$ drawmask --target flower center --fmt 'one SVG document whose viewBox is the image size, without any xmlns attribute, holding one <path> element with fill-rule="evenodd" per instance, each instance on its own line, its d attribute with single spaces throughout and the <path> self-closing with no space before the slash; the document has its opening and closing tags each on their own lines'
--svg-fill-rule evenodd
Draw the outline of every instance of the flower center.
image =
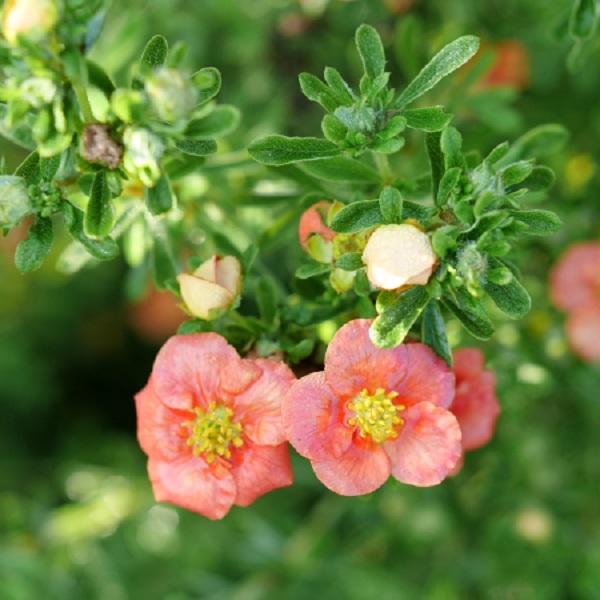
<svg viewBox="0 0 600 600">
<path fill-rule="evenodd" d="M 397 414 L 405 410 L 405 406 L 394 404 L 393 400 L 398 396 L 398 392 L 387 392 L 379 387 L 372 395 L 364 388 L 352 401 L 347 404 L 347 408 L 354 414 L 347 421 L 350 426 L 357 427 L 362 438 L 370 437 L 375 443 L 381 443 L 387 440 L 397 438 L 397 428 L 405 421 Z"/>
<path fill-rule="evenodd" d="M 232 421 L 233 410 L 229 407 L 211 402 L 206 410 L 199 407 L 194 408 L 195 417 L 194 421 L 186 421 L 182 425 L 190 430 L 187 445 L 191 447 L 194 455 L 198 456 L 202 455 L 206 462 L 211 463 L 218 457 L 229 459 L 231 455 L 231 447 L 238 448 L 242 446 L 244 442 L 241 436 L 242 425 Z"/>
</svg>

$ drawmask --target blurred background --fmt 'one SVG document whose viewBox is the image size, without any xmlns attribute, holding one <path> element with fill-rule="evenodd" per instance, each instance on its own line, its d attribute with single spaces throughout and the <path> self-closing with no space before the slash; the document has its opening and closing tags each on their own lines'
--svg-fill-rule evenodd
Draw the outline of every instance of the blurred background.
<svg viewBox="0 0 600 600">
<path fill-rule="evenodd" d="M 468 455 L 462 473 L 435 489 L 416 489 L 390 481 L 376 493 L 356 500 L 334 496 L 317 483 L 307 462 L 294 456 L 295 486 L 266 496 L 247 509 L 234 509 L 223 522 L 214 522 L 153 501 L 142 454 L 135 437 L 134 393 L 145 384 L 157 349 L 183 318 L 169 297 L 148 291 L 145 272 L 130 274 L 121 262 L 89 266 L 68 275 L 51 259 L 39 273 L 23 277 L 13 268 L 12 257 L 19 231 L 0 241 L 0 598 L 13 600 L 48 599 L 211 599 L 314 598 L 451 600 L 456 598 L 527 599 L 600 598 L 600 367 L 582 362 L 570 353 L 564 332 L 564 316 L 550 305 L 547 284 L 550 267 L 572 242 L 599 239 L 600 35 L 580 48 L 564 34 L 572 0 L 251 0 L 133 0 L 114 4 L 93 57 L 121 82 L 150 35 L 159 32 L 189 44 L 188 68 L 213 65 L 224 73 L 222 101 L 237 105 L 243 113 L 241 127 L 227 138 L 222 150 L 237 166 L 223 174 L 214 163 L 181 190 L 205 208 L 205 229 L 227 227 L 231 213 L 245 226 L 239 235 L 241 249 L 257 230 L 277 225 L 261 259 L 288 285 L 299 254 L 286 191 L 261 196 L 259 189 L 280 190 L 281 182 L 246 159 L 243 147 L 256 136 L 268 133 L 318 135 L 320 111 L 300 94 L 296 75 L 302 70 L 320 74 L 327 63 L 356 80 L 360 68 L 353 44 L 354 29 L 363 21 L 375 25 L 384 37 L 394 84 L 399 88 L 445 43 L 466 32 L 481 36 L 486 53 L 437 89 L 433 101 L 449 104 L 468 147 L 485 151 L 542 123 L 563 123 L 571 133 L 567 147 L 547 158 L 559 177 L 551 194 L 536 201 L 558 212 L 566 224 L 553 238 L 526 242 L 516 259 L 534 300 L 534 309 L 523 323 L 502 322 L 494 339 L 483 348 L 496 374 L 502 411 L 495 438 L 487 447 Z M 402 174 L 426 171 L 422 139 L 416 134 L 394 167 Z M 11 169 L 24 158 L 23 150 L 1 141 L 0 149 Z M 449 330 L 456 345 L 474 345 L 452 323 Z"/>
</svg>

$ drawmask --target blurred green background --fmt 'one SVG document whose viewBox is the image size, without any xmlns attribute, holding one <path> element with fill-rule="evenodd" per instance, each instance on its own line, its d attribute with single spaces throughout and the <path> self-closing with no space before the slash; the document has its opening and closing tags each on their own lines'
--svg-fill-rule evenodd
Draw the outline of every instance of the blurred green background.
<svg viewBox="0 0 600 600">
<path fill-rule="evenodd" d="M 314 598 L 451 600 L 456 598 L 527 599 L 600 599 L 600 368 L 581 363 L 567 351 L 562 316 L 549 305 L 546 280 L 553 261 L 575 240 L 598 239 L 600 219 L 598 162 L 600 158 L 600 42 L 594 39 L 570 70 L 567 66 L 573 43 L 561 35 L 571 0 L 417 0 L 413 3 L 401 0 L 199 0 L 133 0 L 114 4 L 94 56 L 114 77 L 123 79 L 150 35 L 159 32 L 190 45 L 189 67 L 214 65 L 224 72 L 222 99 L 243 109 L 242 127 L 228 138 L 223 151 L 242 158 L 239 169 L 208 178 L 211 185 L 191 186 L 218 226 L 220 206 L 236 205 L 244 219 L 260 228 L 286 214 L 281 202 L 252 204 L 248 187 L 273 182 L 274 176 L 243 160 L 243 147 L 264 132 L 317 135 L 320 111 L 298 92 L 297 73 L 306 70 L 319 73 L 327 63 L 356 78 L 359 66 L 353 48 L 353 31 L 362 21 L 375 25 L 385 38 L 392 80 L 399 87 L 444 43 L 464 33 L 476 33 L 491 47 L 506 40 L 518 40 L 529 54 L 529 81 L 521 91 L 463 86 L 460 72 L 434 98 L 451 105 L 468 147 L 484 151 L 546 121 L 563 123 L 572 133 L 567 148 L 549 159 L 559 178 L 545 203 L 565 219 L 564 231 L 548 240 L 529 242 L 516 258 L 535 301 L 533 313 L 522 323 L 503 322 L 495 339 L 484 347 L 489 364 L 497 373 L 502 414 L 492 444 L 468 456 L 462 473 L 435 489 L 416 489 L 391 482 L 369 497 L 350 499 L 329 494 L 315 479 L 307 462 L 294 457 L 295 486 L 266 496 L 247 509 L 235 508 L 223 522 L 213 522 L 153 501 L 145 470 L 145 459 L 136 442 L 133 394 L 144 385 L 161 339 L 177 328 L 178 314 L 164 297 L 131 303 L 131 278 L 121 262 L 89 267 L 69 277 L 57 271 L 50 260 L 39 274 L 23 277 L 15 272 L 11 256 L 18 233 L 0 242 L 0 598 L 13 600 L 48 599 L 211 599 Z M 293 220 L 278 239 L 288 258 L 282 262 L 277 246 L 267 248 L 263 261 L 288 278 L 298 254 Z M 403 173 L 422 165 L 422 139 L 414 137 L 396 166 Z M 10 167 L 22 160 L 24 151 L 3 142 L 1 148 Z M 452 324 L 450 330 L 455 344 L 474 344 Z"/>
</svg>

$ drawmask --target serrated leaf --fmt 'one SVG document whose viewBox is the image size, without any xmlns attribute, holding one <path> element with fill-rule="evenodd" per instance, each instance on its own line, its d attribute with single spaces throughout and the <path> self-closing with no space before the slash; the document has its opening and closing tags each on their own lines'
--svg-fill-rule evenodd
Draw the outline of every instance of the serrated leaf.
<svg viewBox="0 0 600 600">
<path fill-rule="evenodd" d="M 397 189 L 390 187 L 385 187 L 382 191 L 379 198 L 380 210 L 385 224 L 392 224 L 401 223 L 403 215 L 403 199 L 401 194 Z"/>
<path fill-rule="evenodd" d="M 231 105 L 221 105 L 214 108 L 207 116 L 191 121 L 187 127 L 185 133 L 186 137 L 193 138 L 208 138 L 221 137 L 227 135 L 236 129 L 239 124 L 241 115 L 239 109 Z"/>
<path fill-rule="evenodd" d="M 385 67 L 385 53 L 381 39 L 377 31 L 370 25 L 363 24 L 357 29 L 355 37 L 356 46 L 362 62 L 365 74 L 373 80 L 384 73 Z"/>
<path fill-rule="evenodd" d="M 99 171 L 95 176 L 91 187 L 90 196 L 85 216 L 85 231 L 88 236 L 99 238 L 104 238 L 111 232 L 114 222 L 114 210 L 111 200 L 111 195 L 105 171 Z"/>
<path fill-rule="evenodd" d="M 327 181 L 363 184 L 371 183 L 377 183 L 381 180 L 379 174 L 371 167 L 360 161 L 340 156 L 314 161 L 300 165 L 301 169 L 313 177 Z"/>
<path fill-rule="evenodd" d="M 289 137 L 278 135 L 270 135 L 254 141 L 248 148 L 249 155 L 262 164 L 273 166 L 278 166 L 298 162 L 318 160 L 335 156 L 341 153 L 339 148 L 327 139 L 307 137 Z"/>
<path fill-rule="evenodd" d="M 206 156 L 215 153 L 217 150 L 217 145 L 215 140 L 211 139 L 195 139 L 186 137 L 175 141 L 175 146 L 177 149 L 185 154 L 195 156 Z"/>
<path fill-rule="evenodd" d="M 145 188 L 145 201 L 148 208 L 152 214 L 157 215 L 167 212 L 172 208 L 173 200 L 173 195 L 168 177 L 163 174 L 158 180 L 153 188 Z"/>
<path fill-rule="evenodd" d="M 471 34 L 460 38 L 443 47 L 420 72 L 396 99 L 394 107 L 402 109 L 434 87 L 437 83 L 464 64 L 475 55 L 479 48 L 479 39 Z"/>
<path fill-rule="evenodd" d="M 452 367 L 452 352 L 447 338 L 445 324 L 438 302 L 435 300 L 431 300 L 424 309 L 422 317 L 421 339 L 423 343 L 427 345 L 441 358 L 446 362 L 449 367 Z"/>
<path fill-rule="evenodd" d="M 408 127 L 429 132 L 434 132 L 443 130 L 449 124 L 453 117 L 451 113 L 446 112 L 445 107 L 441 106 L 434 106 L 423 108 L 407 109 L 402 112 L 402 116 L 406 119 Z"/>
<path fill-rule="evenodd" d="M 483 287 L 494 303 L 504 314 L 513 319 L 521 319 L 531 310 L 531 298 L 529 294 L 517 278 L 513 276 L 506 285 L 499 285 L 488 280 Z M 492 260 L 489 267 L 503 266 L 498 260 Z"/>
<path fill-rule="evenodd" d="M 510 214 L 517 221 L 525 224 L 528 228 L 525 233 L 538 236 L 550 235 L 560 230 L 562 222 L 556 214 L 550 211 L 536 209 L 524 211 L 515 211 Z"/>
<path fill-rule="evenodd" d="M 157 67 L 164 65 L 167 59 L 168 53 L 168 41 L 161 35 L 154 35 L 146 45 L 141 58 L 141 63 L 144 68 L 151 70 Z"/>
<path fill-rule="evenodd" d="M 311 263 L 302 265 L 297 269 L 295 273 L 295 277 L 302 280 L 311 278 L 316 276 L 321 275 L 330 271 L 330 265 L 323 264 L 319 263 Z"/>
<path fill-rule="evenodd" d="M 370 337 L 374 344 L 381 348 L 394 348 L 403 342 L 415 322 L 423 310 L 430 298 L 424 286 L 416 286 L 396 296 L 395 300 L 387 305 L 383 313 L 373 321 L 370 331 Z"/>
<path fill-rule="evenodd" d="M 457 298 L 457 303 L 447 298 L 443 300 L 444 305 L 459 319 L 467 331 L 477 339 L 486 340 L 492 336 L 495 330 L 493 324 L 480 301 L 475 299 L 463 290 L 457 290 L 456 294 Z"/>
<path fill-rule="evenodd" d="M 36 270 L 40 268 L 51 249 L 53 240 L 53 229 L 51 219 L 47 218 L 38 217 L 30 228 L 26 239 L 21 241 L 18 245 L 15 254 L 15 263 L 18 270 L 23 273 L 28 273 Z"/>
</svg>

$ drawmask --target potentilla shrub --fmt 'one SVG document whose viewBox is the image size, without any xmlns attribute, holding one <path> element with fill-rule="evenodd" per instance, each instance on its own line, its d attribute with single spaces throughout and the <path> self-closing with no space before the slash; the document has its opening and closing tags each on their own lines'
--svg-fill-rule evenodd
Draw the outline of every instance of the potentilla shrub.
<svg viewBox="0 0 600 600">
<path fill-rule="evenodd" d="M 285 243 L 303 248 L 304 257 L 289 282 L 269 274 L 262 259 L 266 249 L 283 231 L 277 219 L 242 249 L 233 233 L 208 229 L 198 236 L 196 221 L 208 207 L 185 196 L 186 185 L 195 177 L 210 186 L 210 173 L 234 173 L 239 165 L 216 141 L 236 128 L 240 115 L 235 107 L 216 103 L 222 75 L 210 66 L 189 73 L 183 66 L 184 46 L 170 48 L 163 36 L 154 36 L 130 71 L 129 84 L 120 87 L 87 53 L 102 29 L 103 2 L 16 0 L 4 4 L 1 131 L 32 152 L 14 173 L 0 176 L 0 227 L 5 233 L 30 221 L 28 233 L 15 250 L 16 267 L 26 273 L 40 268 L 52 249 L 55 232 L 65 232 L 73 239 L 57 261 L 63 271 L 74 271 L 89 262 L 111 260 L 121 253 L 134 274 L 152 273 L 156 289 L 169 292 L 189 317 L 160 350 L 146 386 L 136 397 L 139 443 L 149 459 L 148 470 L 155 496 L 214 519 L 224 517 L 233 505 L 246 506 L 268 491 L 293 484 L 288 444 L 310 462 L 318 479 L 333 492 L 345 495 L 368 494 L 383 485 L 390 476 L 409 486 L 434 486 L 459 473 L 465 453 L 489 442 L 499 413 L 494 374 L 486 370 L 481 349 L 452 349 L 446 333 L 447 320 L 459 321 L 474 338 L 484 341 L 494 335 L 493 306 L 511 319 L 521 319 L 532 306 L 510 253 L 523 237 L 556 233 L 561 223 L 552 212 L 526 206 L 532 192 L 539 198 L 555 182 L 552 170 L 535 162 L 538 151 L 560 146 L 566 134 L 559 125 L 538 126 L 511 145 L 503 142 L 485 155 L 467 148 L 446 107 L 424 103 L 425 94 L 478 53 L 479 38 L 465 35 L 442 48 L 404 89 L 393 89 L 381 39 L 373 27 L 363 24 L 356 32 L 356 46 L 364 72 L 359 82 L 348 83 L 337 69 L 325 67 L 323 78 L 304 72 L 299 76 L 302 93 L 324 109 L 320 137 L 265 136 L 252 142 L 243 157 L 258 172 L 269 169 L 272 187 L 285 189 L 299 235 Z M 394 160 L 416 136 L 423 142 L 430 163 L 427 173 L 398 174 Z M 241 196 L 256 194 L 249 186 Z"/>
</svg>

